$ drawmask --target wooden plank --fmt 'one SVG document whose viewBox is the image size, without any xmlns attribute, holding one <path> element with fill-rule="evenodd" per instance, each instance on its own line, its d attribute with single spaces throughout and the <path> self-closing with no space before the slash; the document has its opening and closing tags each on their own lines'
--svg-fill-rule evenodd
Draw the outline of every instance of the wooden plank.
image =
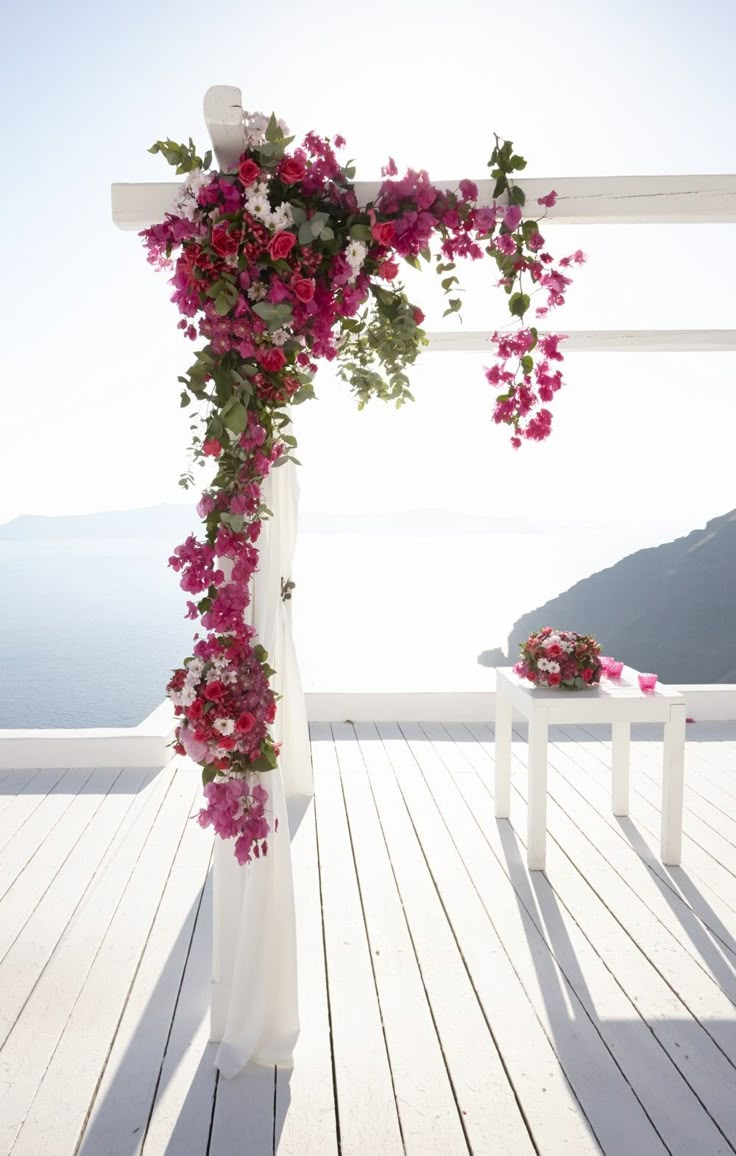
<svg viewBox="0 0 736 1156">
<path fill-rule="evenodd" d="M 41 769 L 17 794 L 10 797 L 9 805 L 5 808 L 0 826 L 0 852 L 4 851 L 51 793 L 58 792 L 62 797 L 71 793 L 62 786 L 62 781 L 72 771 L 55 769 Z M 5 860 L 0 855 L 0 885 L 9 885 L 9 880 L 7 876 L 8 866 Z M 32 845 L 33 828 L 28 828 L 27 859 L 38 845 L 37 841 Z"/>
<path fill-rule="evenodd" d="M 295 1048 L 293 1069 L 277 1069 L 275 1146 L 280 1156 L 337 1156 L 337 1140 L 331 1044 L 316 832 L 315 803 L 310 801 L 302 815 L 295 812 L 296 805 L 306 806 L 301 800 L 290 805 L 290 820 L 297 931 L 300 1034 Z"/>
<path fill-rule="evenodd" d="M 12 1147 L 59 1041 L 115 911 L 119 904 L 174 777 L 174 763 L 137 797 L 111 841 L 91 884 L 86 890 L 44 970 L 27 999 L 28 988 L 23 986 L 24 960 L 33 960 L 34 937 L 27 931 L 19 942 L 20 951 L 14 961 L 14 972 L 10 977 L 6 967 L 14 952 L 10 952 L 3 963 L 0 990 L 12 1003 L 12 1011 L 4 1017 L 14 1027 L 3 1048 L 4 1085 L 0 1085 L 0 1152 Z"/>
<path fill-rule="evenodd" d="M 457 942 L 445 912 L 401 792 L 387 750 L 373 724 L 357 724 L 356 729 L 362 753 L 419 965 L 471 1151 L 478 1156 L 485 1153 L 528 1153 L 532 1147 L 528 1130 L 488 1022 L 489 1010 L 475 990 L 463 957 L 464 945 Z M 554 1080 L 542 1056 L 540 1064 L 531 1063 L 530 1081 L 541 1078 L 540 1087 L 554 1088 Z M 517 1030 L 534 1048 L 534 1032 L 527 1036 L 528 1025 L 522 1020 L 517 1021 Z M 499 1030 L 494 1017 L 493 1031 Z"/>
<path fill-rule="evenodd" d="M 478 917 L 492 924 L 556 1053 L 597 1140 L 604 1151 L 661 1153 L 667 1151 L 614 1057 L 522 904 L 515 902 L 498 903 L 499 887 L 507 887 L 497 862 L 451 778 L 443 773 L 442 764 L 418 724 L 402 724 L 402 731 L 418 766 L 414 774 L 405 776 L 406 785 L 416 792 L 416 804 L 411 806 L 415 816 L 421 799 L 435 803 L 436 827 L 445 826 L 457 848 L 462 847 L 463 862 L 475 889 Z M 455 900 L 454 892 L 447 894 L 446 902 L 451 913 Z M 423 839 L 428 855 L 436 840 Z"/>
<path fill-rule="evenodd" d="M 683 840 L 683 861 L 688 873 L 700 884 L 704 884 L 722 911 L 728 909 L 730 921 L 736 913 L 736 890 L 733 877 L 716 862 L 708 852 L 690 837 L 689 826 L 686 821 Z M 604 816 L 608 816 L 609 807 L 603 805 L 602 794 L 610 795 L 610 773 L 584 742 L 574 742 L 574 762 L 565 750 L 573 744 L 556 742 L 552 757 L 560 770 L 572 771 L 577 786 L 596 799 L 596 805 Z M 677 868 L 664 868 L 659 858 L 660 820 L 659 809 L 639 792 L 635 780 L 632 795 L 631 823 L 623 836 L 623 823 L 611 816 L 611 825 L 616 825 L 623 838 L 634 837 L 634 831 L 645 841 L 665 880 L 669 874 L 674 878 Z M 575 733 L 573 728 L 565 726 L 564 731 L 569 736 Z M 587 774 L 581 779 L 579 773 L 581 767 Z"/>
<path fill-rule="evenodd" d="M 347 724 L 333 724 L 332 728 L 377 987 L 405 1152 L 422 1156 L 429 1152 L 441 1152 L 451 1156 L 467 1156 L 468 1148 L 465 1137 L 395 879 L 354 728 Z"/>
<path fill-rule="evenodd" d="M 240 1074 L 228 1081 L 219 1076 L 217 1083 L 211 1138 L 208 1152 L 213 1156 L 240 1156 L 245 1151 L 251 1156 L 274 1156 L 274 1126 L 277 1068 L 250 1063 Z M 163 1155 L 171 1149 L 155 1149 Z M 189 1149 L 193 1156 L 201 1149 Z"/>
<path fill-rule="evenodd" d="M 506 944 L 488 915 L 469 876 L 460 853 L 449 836 L 442 815 L 427 787 L 418 765 L 397 724 L 379 724 L 378 729 L 391 762 L 400 791 L 421 844 L 426 861 L 489 1028 L 537 1150 L 578 1154 L 599 1152 L 599 1146 L 545 1028 L 520 979 L 515 951 Z M 392 860 L 396 862 L 397 848 L 391 847 Z M 584 1055 L 584 1047 L 580 1047 L 580 1060 Z M 486 1146 L 481 1152 L 494 1150 Z M 398 809 L 391 805 L 390 814 Z"/>
<path fill-rule="evenodd" d="M 59 872 L 63 871 L 73 879 L 73 890 L 80 896 L 85 884 L 80 885 L 80 841 L 86 837 L 90 823 L 97 822 L 105 799 L 118 783 L 129 791 L 131 783 L 141 786 L 145 772 L 125 772 L 109 770 L 100 772 L 88 779 L 56 825 L 45 839 L 41 853 L 35 854 L 21 871 L 13 884 L 0 900 L 0 961 L 5 957 L 12 944 L 43 899 L 48 889 L 57 879 Z M 52 902 L 54 915 L 60 914 L 59 884 Z M 83 861 L 92 875 L 96 861 L 90 862 L 88 851 Z M 124 804 L 120 809 L 113 808 L 122 816 L 127 808 Z M 105 850 L 100 850 L 100 859 Z"/>
<path fill-rule="evenodd" d="M 332 737 L 328 725 L 315 723 L 311 728 L 319 858 L 322 883 L 323 913 L 339 1127 L 343 1151 L 358 1154 L 381 1153 L 390 1156 L 404 1152 L 370 954 Z"/>
<path fill-rule="evenodd" d="M 0 1044 L 7 1038 L 40 977 L 67 931 L 69 923 L 89 892 L 96 887 L 95 874 L 109 857 L 111 848 L 120 838 L 133 801 L 129 796 L 107 796 L 97 815 L 95 825 L 75 847 L 66 864 L 34 908 L 23 928 L 23 933 L 7 947 L 0 966 Z M 12 934 L 25 913 L 23 888 L 17 883 L 7 896 L 8 934 Z"/>
<path fill-rule="evenodd" d="M 732 1094 L 733 1068 L 696 1021 L 691 1020 L 675 992 L 665 984 L 621 925 L 621 908 L 609 908 L 596 887 L 602 875 L 618 880 L 615 870 L 605 863 L 601 873 L 592 848 L 551 798 L 547 875 L 528 875 L 523 866 L 523 822 L 513 838 L 505 839 L 495 824 L 481 821 L 490 808 L 487 782 L 467 777 L 454 780 L 497 860 L 550 949 L 671 1153 L 686 1156 L 693 1152 L 717 1154 L 727 1151 L 726 1136 L 736 1136 L 736 1106 Z M 435 745 L 442 761 L 471 757 L 447 741 Z M 527 791 L 522 779 L 517 788 L 525 800 Z M 704 1106 L 720 1121 L 720 1129 Z"/>
<path fill-rule="evenodd" d="M 190 952 L 194 927 L 198 916 L 211 853 L 211 841 L 196 824 L 190 823 L 186 829 L 164 891 L 163 896 L 104 1069 L 79 1150 L 80 1156 L 136 1156 L 144 1140 L 184 972 Z"/>
<path fill-rule="evenodd" d="M 155 1101 L 143 1147 L 144 1156 L 202 1156 L 207 1151 L 215 1090 L 218 1078 L 215 1062 L 218 1044 L 209 1042 L 209 999 L 211 975 L 212 911 L 212 875 L 210 871 L 195 926 L 191 948 L 161 1070 Z M 258 1126 L 254 1119 L 254 1133 Z"/>
<path fill-rule="evenodd" d="M 161 899 L 162 894 L 190 815 L 195 791 L 199 792 L 199 775 L 180 766 L 158 816 L 152 836 L 146 840 L 78 995 L 52 1057 L 46 1069 L 13 1150 L 20 1156 L 56 1156 L 60 1152 L 75 1151 L 106 1061 Z"/>
<path fill-rule="evenodd" d="M 203 109 L 205 121 L 219 167 L 234 171 L 245 147 L 243 123 L 243 108 L 241 90 L 233 86 L 211 86 L 204 95 Z"/>
<path fill-rule="evenodd" d="M 567 331 L 563 349 L 565 355 L 584 353 L 648 353 L 723 352 L 736 350 L 736 330 L 713 329 L 709 330 L 595 330 Z M 426 333 L 429 340 L 428 351 L 434 353 L 481 352 L 491 355 L 490 333 L 482 331 L 458 331 L 435 331 Z"/>
<path fill-rule="evenodd" d="M 15 806 L 15 800 L 20 796 L 29 792 L 34 793 L 33 781 L 40 772 L 38 768 L 25 769 L 0 772 L 0 816 L 11 806 Z M 0 847 L 5 842 L 3 821 L 0 817 Z"/>
</svg>

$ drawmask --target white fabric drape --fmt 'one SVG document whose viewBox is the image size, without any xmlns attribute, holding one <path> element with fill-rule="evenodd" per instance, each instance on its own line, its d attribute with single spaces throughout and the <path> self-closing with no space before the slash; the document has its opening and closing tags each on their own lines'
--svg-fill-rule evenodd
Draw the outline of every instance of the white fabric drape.
<svg viewBox="0 0 736 1156">
<path fill-rule="evenodd" d="M 273 687 L 281 695 L 273 736 L 282 743 L 279 769 L 261 778 L 271 797 L 273 819 L 278 819 L 278 832 L 271 834 L 267 858 L 239 867 L 230 841 L 215 839 L 214 860 L 213 971 L 211 1006 L 211 1040 L 220 1042 L 216 1064 L 225 1078 L 234 1077 L 248 1062 L 290 1065 L 299 1030 L 295 917 L 291 854 L 286 797 L 312 795 L 312 773 L 306 712 L 291 627 L 291 603 L 281 598 L 281 581 L 290 579 L 297 532 L 298 488 L 295 465 L 288 463 L 273 470 L 264 484 L 264 500 L 274 516 L 266 520 L 259 540 L 260 564 L 255 579 L 249 616 L 276 672 Z"/>
</svg>

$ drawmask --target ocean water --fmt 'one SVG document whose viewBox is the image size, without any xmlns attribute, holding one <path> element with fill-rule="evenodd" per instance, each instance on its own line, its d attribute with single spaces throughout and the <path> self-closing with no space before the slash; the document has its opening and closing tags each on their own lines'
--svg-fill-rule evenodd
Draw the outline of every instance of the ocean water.
<svg viewBox="0 0 736 1156">
<path fill-rule="evenodd" d="M 484 671 L 476 664 L 479 651 L 503 644 L 515 618 L 643 543 L 587 530 L 549 533 L 436 535 L 431 537 L 305 533 L 300 538 L 294 570 L 294 625 L 305 690 L 472 689 L 483 685 Z M 186 598 L 166 563 L 171 544 L 156 540 L 0 541 L 0 728 L 136 725 L 162 701 L 170 669 L 190 652 L 193 624 L 183 617 Z"/>
</svg>

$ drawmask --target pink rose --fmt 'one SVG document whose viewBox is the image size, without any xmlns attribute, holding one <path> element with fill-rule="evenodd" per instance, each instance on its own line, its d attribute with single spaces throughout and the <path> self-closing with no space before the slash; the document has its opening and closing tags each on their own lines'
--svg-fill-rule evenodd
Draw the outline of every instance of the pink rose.
<svg viewBox="0 0 736 1156">
<path fill-rule="evenodd" d="M 222 257 L 227 257 L 235 254 L 238 250 L 240 239 L 239 235 L 231 233 L 229 225 L 223 222 L 215 226 L 212 231 L 211 244 L 214 250 Z"/>
<path fill-rule="evenodd" d="M 425 314 L 418 307 L 414 307 L 413 310 L 412 315 L 415 325 L 420 326 L 424 322 L 425 318 Z"/>
<path fill-rule="evenodd" d="M 315 284 L 314 280 L 307 278 L 296 278 L 292 283 L 292 288 L 296 297 L 303 303 L 308 303 L 314 298 L 315 290 Z"/>
<path fill-rule="evenodd" d="M 238 719 L 236 723 L 236 731 L 241 734 L 248 734 L 253 728 L 256 721 L 254 716 L 249 711 L 245 711 Z"/>
<path fill-rule="evenodd" d="M 222 451 L 222 446 L 218 439 L 214 438 L 210 438 L 205 440 L 202 447 L 204 454 L 209 456 L 218 457 Z"/>
<path fill-rule="evenodd" d="M 551 686 L 559 686 L 561 682 L 561 676 L 559 672 L 551 672 L 548 676 L 548 684 Z"/>
<path fill-rule="evenodd" d="M 260 363 L 267 372 L 275 373 L 280 371 L 286 364 L 287 359 L 282 350 L 276 346 L 263 351 L 260 355 Z"/>
<path fill-rule="evenodd" d="M 389 246 L 394 236 L 394 225 L 390 220 L 383 222 L 376 222 L 371 229 L 371 234 L 374 240 L 379 244 L 383 246 Z"/>
<path fill-rule="evenodd" d="M 274 235 L 268 246 L 268 251 L 271 258 L 274 261 L 287 259 L 293 248 L 296 243 L 296 238 L 295 234 L 287 231 L 280 231 Z"/>
<path fill-rule="evenodd" d="M 399 271 L 399 267 L 397 263 L 389 260 L 387 260 L 380 263 L 377 270 L 379 276 L 384 279 L 389 280 L 393 280 L 397 275 Z"/>
<path fill-rule="evenodd" d="M 238 170 L 238 176 L 243 186 L 248 187 L 257 179 L 260 174 L 260 169 L 256 162 L 249 158 L 247 158 L 240 163 Z"/>
<path fill-rule="evenodd" d="M 279 175 L 282 181 L 287 184 L 293 184 L 303 180 L 306 174 L 306 165 L 305 160 L 301 157 L 295 156 L 287 157 L 282 161 L 279 171 Z"/>
</svg>

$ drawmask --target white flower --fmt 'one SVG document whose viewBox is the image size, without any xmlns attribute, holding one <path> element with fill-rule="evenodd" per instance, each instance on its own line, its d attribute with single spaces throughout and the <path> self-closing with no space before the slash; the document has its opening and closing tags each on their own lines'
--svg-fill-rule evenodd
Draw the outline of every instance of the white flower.
<svg viewBox="0 0 736 1156">
<path fill-rule="evenodd" d="M 290 335 L 285 329 L 279 329 L 270 334 L 270 340 L 273 345 L 282 346 L 289 340 Z"/>
<path fill-rule="evenodd" d="M 244 135 L 246 143 L 252 145 L 257 145 L 261 143 L 265 137 L 265 131 L 267 127 L 269 119 L 262 113 L 257 111 L 249 112 L 244 109 L 243 116 L 243 121 Z"/>
<path fill-rule="evenodd" d="M 247 295 L 250 300 L 255 302 L 263 300 L 267 293 L 267 289 L 264 283 L 260 281 L 257 281 L 248 288 Z"/>
<path fill-rule="evenodd" d="M 233 735 L 235 728 L 235 724 L 233 720 L 229 718 L 220 718 L 214 721 L 214 727 L 222 734 L 226 736 Z"/>
<path fill-rule="evenodd" d="M 276 231 L 289 228 L 293 223 L 293 215 L 291 206 L 288 202 L 284 202 L 273 210 L 271 218 L 271 227 Z"/>
<path fill-rule="evenodd" d="M 367 246 L 362 242 L 355 240 L 351 240 L 344 251 L 345 258 L 351 268 L 352 274 L 350 280 L 354 281 L 357 277 L 364 262 L 367 254 Z"/>
<path fill-rule="evenodd" d="M 196 168 L 190 171 L 186 176 L 182 186 L 177 195 L 172 207 L 175 214 L 189 220 L 193 219 L 198 209 L 197 196 L 199 190 L 210 182 L 215 175 L 200 168 Z"/>
<path fill-rule="evenodd" d="M 265 224 L 270 223 L 271 215 L 271 210 L 268 198 L 264 195 L 258 195 L 248 199 L 246 206 L 248 212 L 255 218 Z"/>
</svg>

